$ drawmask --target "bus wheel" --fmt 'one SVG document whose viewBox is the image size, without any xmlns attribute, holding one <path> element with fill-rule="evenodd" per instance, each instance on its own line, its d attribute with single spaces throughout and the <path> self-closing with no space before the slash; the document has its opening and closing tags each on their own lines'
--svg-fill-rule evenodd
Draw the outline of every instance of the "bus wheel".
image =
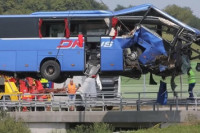
<svg viewBox="0 0 200 133">
<path fill-rule="evenodd" d="M 42 77 L 48 80 L 53 81 L 57 80 L 59 78 L 60 72 L 60 66 L 57 62 L 52 60 L 47 60 L 49 61 L 44 62 L 41 67 L 41 73 Z"/>
</svg>

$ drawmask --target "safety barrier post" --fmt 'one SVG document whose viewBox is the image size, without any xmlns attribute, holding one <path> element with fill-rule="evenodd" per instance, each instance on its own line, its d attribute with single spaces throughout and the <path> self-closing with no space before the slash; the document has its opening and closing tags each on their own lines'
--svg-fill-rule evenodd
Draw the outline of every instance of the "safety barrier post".
<svg viewBox="0 0 200 133">
<path fill-rule="evenodd" d="M 70 102 L 69 98 L 69 94 L 67 92 L 68 100 L 68 113 L 70 110 L 70 105 L 69 100 Z"/>
<path fill-rule="evenodd" d="M 198 102 L 197 104 L 197 98 L 195 98 L 195 111 L 197 111 L 197 106 Z"/>
<path fill-rule="evenodd" d="M 86 111 L 86 105 L 87 107 L 86 103 L 87 105 L 87 98 L 86 100 L 87 96 L 86 98 L 86 93 L 84 93 L 85 101 L 84 99 L 85 104 L 84 102 L 85 109 Z"/>
<path fill-rule="evenodd" d="M 176 112 L 178 109 L 178 96 L 176 96 Z"/>
<path fill-rule="evenodd" d="M 19 104 L 19 106 L 18 109 L 20 113 L 21 111 L 21 102 L 22 102 L 21 98 L 23 94 L 19 94 L 19 102 L 18 100 Z"/>
<path fill-rule="evenodd" d="M 138 95 L 137 106 L 137 111 L 140 111 L 140 98 L 141 96 L 139 91 Z"/>
<path fill-rule="evenodd" d="M 153 111 L 155 111 L 155 109 L 156 103 L 153 103 Z"/>
<path fill-rule="evenodd" d="M 120 99 L 120 110 L 121 112 L 123 107 L 122 102 L 122 94 L 121 92 Z"/>
<path fill-rule="evenodd" d="M 104 96 L 104 92 L 102 96 L 103 104 L 102 110 L 103 109 L 102 111 L 105 111 L 105 107 Z"/>
<path fill-rule="evenodd" d="M 6 110 L 5 99 L 5 94 L 3 97 L 3 110 L 5 111 Z"/>
<path fill-rule="evenodd" d="M 90 94 L 89 97 L 89 101 L 91 104 L 92 99 Z M 89 107 L 89 111 L 92 111 L 92 108 L 90 103 Z"/>
<path fill-rule="evenodd" d="M 157 105 L 156 108 L 157 106 L 157 111 L 159 111 L 159 103 L 155 104 Z"/>
<path fill-rule="evenodd" d="M 172 111 L 172 106 L 174 105 L 170 104 L 170 111 Z"/>
<path fill-rule="evenodd" d="M 35 113 L 37 111 L 36 102 L 37 98 L 36 100 L 36 95 L 34 95 L 35 97 L 34 96 L 35 104 Z"/>
<path fill-rule="evenodd" d="M 77 104 L 76 99 L 77 94 L 75 94 L 75 99 L 73 105 L 74 103 L 74 109 L 75 113 L 77 111 L 76 102 Z"/>
</svg>

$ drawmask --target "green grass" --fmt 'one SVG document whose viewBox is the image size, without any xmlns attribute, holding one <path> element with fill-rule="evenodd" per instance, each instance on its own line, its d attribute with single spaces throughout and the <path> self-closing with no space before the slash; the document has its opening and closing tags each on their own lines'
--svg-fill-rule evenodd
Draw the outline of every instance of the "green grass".
<svg viewBox="0 0 200 133">
<path fill-rule="evenodd" d="M 173 125 L 166 128 L 160 128 L 156 127 L 147 129 L 143 129 L 135 131 L 123 132 L 124 133 L 199 133 L 200 131 L 200 124 L 192 124 L 194 125 L 186 124 L 175 124 L 177 125 Z"/>
<path fill-rule="evenodd" d="M 67 130 L 67 133 L 113 133 L 113 129 L 114 129 L 111 125 L 104 123 L 94 123 L 90 125 L 79 125 L 77 126 L 73 129 Z"/>
<path fill-rule="evenodd" d="M 158 92 L 159 89 L 159 83 L 161 79 L 161 77 L 153 75 L 155 80 L 158 84 L 156 85 L 149 85 L 149 74 L 146 74 L 145 77 L 146 81 L 144 87 L 144 74 L 138 81 L 137 79 L 133 79 L 125 77 L 121 77 L 122 82 L 121 83 L 121 90 L 122 94 L 124 92 Z M 193 70 L 195 71 L 196 81 L 197 82 L 195 87 L 193 91 L 196 96 L 199 96 L 200 92 L 200 72 L 197 72 L 195 68 L 197 62 L 195 61 L 191 63 Z M 185 75 L 182 75 L 182 83 L 183 81 L 182 91 L 183 91 L 187 92 L 182 95 L 183 98 L 187 98 L 188 96 L 188 92 L 187 94 L 188 87 L 187 74 L 183 74 Z M 177 85 L 176 91 L 181 91 L 180 78 L 180 76 L 178 76 L 175 78 L 175 82 Z M 167 83 L 167 88 L 168 92 L 172 92 L 171 91 L 170 81 L 171 77 L 167 77 L 165 82 Z M 157 96 L 157 94 L 145 94 L 147 95 L 143 95 L 143 96 L 152 98 L 156 98 Z M 137 97 L 137 95 L 131 94 L 122 95 L 125 97 L 133 98 Z M 171 94 L 167 95 L 170 97 L 173 97 L 173 95 Z M 179 96 L 180 98 L 180 93 Z"/>
</svg>

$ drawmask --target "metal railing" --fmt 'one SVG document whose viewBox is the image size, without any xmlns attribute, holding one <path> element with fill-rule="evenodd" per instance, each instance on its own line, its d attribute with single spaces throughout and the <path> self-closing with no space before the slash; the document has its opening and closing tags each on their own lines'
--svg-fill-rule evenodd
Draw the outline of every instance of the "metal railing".
<svg viewBox="0 0 200 133">
<path fill-rule="evenodd" d="M 179 98 L 182 93 L 189 93 L 187 92 L 177 92 L 178 96 L 173 96 L 173 92 L 168 92 L 168 100 L 166 105 L 161 105 L 156 101 L 157 96 L 157 92 L 129 92 L 117 93 L 113 94 L 113 92 L 108 92 L 106 93 L 88 94 L 77 93 L 74 100 L 69 98 L 69 94 L 52 94 L 54 93 L 46 94 L 24 94 L 0 95 L 1 98 L 0 103 L 0 107 L 2 110 L 13 111 L 19 111 L 17 112 L 26 111 L 72 111 L 69 107 L 74 107 L 73 111 L 84 111 L 82 110 L 91 111 L 107 111 L 112 109 L 112 111 L 147 111 L 171 110 L 169 111 L 176 110 L 196 110 L 196 111 L 200 110 L 200 105 L 199 107 L 200 101 L 199 92 L 194 92 L 195 96 L 194 99 L 187 99 L 187 97 Z M 17 96 L 19 100 L 12 100 L 11 96 Z M 28 95 L 32 97 L 31 99 L 25 99 L 23 98 L 28 96 Z M 46 99 L 42 99 L 41 96 L 46 96 Z M 142 96 L 145 94 L 145 97 Z"/>
</svg>

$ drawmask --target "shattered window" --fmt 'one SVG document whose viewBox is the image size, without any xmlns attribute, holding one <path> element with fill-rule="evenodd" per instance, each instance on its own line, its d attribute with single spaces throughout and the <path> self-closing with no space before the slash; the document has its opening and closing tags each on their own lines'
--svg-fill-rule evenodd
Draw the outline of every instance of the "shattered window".
<svg viewBox="0 0 200 133">
<path fill-rule="evenodd" d="M 162 26 L 162 35 L 163 39 L 164 39 L 169 42 L 171 43 L 173 40 L 177 32 L 177 30 L 172 28 L 170 28 L 166 26 Z"/>
<path fill-rule="evenodd" d="M 64 20 L 57 20 L 51 19 L 53 20 L 43 20 L 41 29 L 42 33 L 42 36 L 45 37 L 64 37 L 65 35 L 65 24 Z"/>
<path fill-rule="evenodd" d="M 145 28 L 146 26 L 147 28 L 161 36 L 163 39 L 170 43 L 172 42 L 177 31 L 177 30 L 174 29 L 163 25 L 159 27 L 159 25 L 152 25 L 144 24 Z"/>
<path fill-rule="evenodd" d="M 80 32 L 84 35 L 96 35 L 100 36 L 101 35 L 105 35 L 108 28 L 108 27 L 105 22 L 104 20 L 71 20 L 70 23 L 70 30 L 71 36 L 77 36 Z"/>
</svg>

